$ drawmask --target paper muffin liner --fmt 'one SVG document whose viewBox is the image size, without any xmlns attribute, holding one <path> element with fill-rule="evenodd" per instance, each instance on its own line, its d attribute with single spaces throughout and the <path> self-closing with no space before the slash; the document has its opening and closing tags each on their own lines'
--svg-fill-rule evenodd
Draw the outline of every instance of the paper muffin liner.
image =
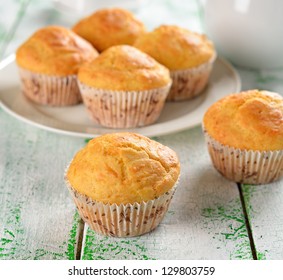
<svg viewBox="0 0 283 280">
<path fill-rule="evenodd" d="M 100 89 L 88 86 L 78 81 L 84 103 L 90 117 L 94 122 L 103 126 L 113 128 L 131 128 L 144 126 L 156 122 L 160 115 L 165 103 L 166 98 L 170 89 L 171 83 L 164 87 L 150 90 L 138 91 L 116 91 Z"/>
<path fill-rule="evenodd" d="M 116 205 L 118 204 L 106 204 L 92 199 L 76 191 L 67 180 L 65 174 L 65 182 L 76 205 L 79 213 L 84 222 L 88 224 L 91 229 L 100 234 L 115 237 L 130 237 L 142 235 L 155 229 L 159 224 L 161 222 L 167 211 L 177 186 L 177 184 L 167 192 L 155 199 L 145 202 L 129 204 L 131 203 Z"/>
<path fill-rule="evenodd" d="M 211 159 L 214 166 L 223 176 L 235 182 L 247 184 L 265 184 L 273 182 L 279 179 L 283 176 L 283 150 L 267 151 L 245 150 L 235 148 L 224 145 L 220 143 L 210 136 L 204 128 L 205 137 Z"/>
<path fill-rule="evenodd" d="M 64 76 L 64 77 L 48 75 L 36 73 L 27 70 L 19 67 L 19 72 L 21 80 L 21 87 L 22 91 L 26 97 L 36 103 L 44 105 L 55 106 L 63 106 L 74 105 L 81 102 L 82 100 L 78 85 L 77 84 L 77 76 L 75 75 Z"/>
<path fill-rule="evenodd" d="M 177 101 L 188 100 L 193 98 L 201 94 L 208 82 L 213 66 L 213 64 L 216 58 L 215 54 L 209 61 L 200 65 L 196 67 L 182 70 L 171 70 L 170 75 L 173 81 L 171 88 L 167 97 L 167 101 Z"/>
</svg>

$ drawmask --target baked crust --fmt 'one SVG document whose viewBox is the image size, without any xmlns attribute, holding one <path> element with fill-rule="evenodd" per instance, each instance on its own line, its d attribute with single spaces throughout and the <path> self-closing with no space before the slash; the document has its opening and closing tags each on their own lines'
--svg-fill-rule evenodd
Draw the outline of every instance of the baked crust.
<svg viewBox="0 0 283 280">
<path fill-rule="evenodd" d="M 148 54 L 154 58 L 160 63 L 166 66 L 170 70 L 178 70 L 192 68 L 207 62 L 214 58 L 216 54 L 214 48 L 213 43 L 209 40 L 205 36 L 177 26 L 171 25 L 161 25 L 161 26 L 152 31 L 140 36 L 133 45 Z"/>
<path fill-rule="evenodd" d="M 96 59 L 83 65 L 80 69 L 78 75 L 79 81 L 87 85 L 100 89 L 130 91 L 147 90 L 164 87 L 171 83 L 171 80 L 169 70 L 165 67 L 157 62 L 151 57 L 132 46 L 122 45 L 110 47 L 106 50 Z"/>
<path fill-rule="evenodd" d="M 98 52 L 93 47 L 90 43 L 80 37 L 72 31 L 66 28 L 58 26 L 49 26 L 41 29 L 36 32 L 25 42 L 19 47 L 16 53 L 16 61 L 19 66 L 27 70 L 37 73 L 49 75 L 64 76 L 76 74 L 81 64 L 90 61 L 98 56 Z"/>
<path fill-rule="evenodd" d="M 204 127 L 208 134 L 223 145 L 227 145 L 231 147 L 242 149 L 263 151 L 274 150 L 283 150 L 283 97 L 276 93 L 265 91 L 260 91 L 255 89 L 236 94 L 232 94 L 225 97 L 212 105 L 205 114 L 203 121 Z"/>
<path fill-rule="evenodd" d="M 73 31 L 90 42 L 97 50 L 102 51 L 114 45 L 125 44 L 132 45 L 138 36 L 145 32 L 145 28 L 144 24 L 134 17 L 134 15 L 129 11 L 117 8 L 112 8 L 110 9 L 102 9 L 97 11 L 91 15 L 81 20 L 73 27 Z"/>
<path fill-rule="evenodd" d="M 115 204 L 122 204 L 146 201 L 154 199 L 165 193 L 175 185 L 178 179 L 180 171 L 180 164 L 177 156 L 175 152 L 169 148 L 159 143 L 141 135 L 126 132 L 120 133 L 106 134 L 93 139 L 81 150 L 76 154 L 67 171 L 66 177 L 72 187 L 80 193 L 88 196 L 95 200 L 105 203 Z"/>
</svg>

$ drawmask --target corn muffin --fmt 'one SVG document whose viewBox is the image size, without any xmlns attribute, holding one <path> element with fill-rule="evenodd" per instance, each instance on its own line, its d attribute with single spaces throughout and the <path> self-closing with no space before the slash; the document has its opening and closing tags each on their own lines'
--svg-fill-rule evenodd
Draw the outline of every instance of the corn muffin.
<svg viewBox="0 0 283 280">
<path fill-rule="evenodd" d="M 250 90 L 227 96 L 212 105 L 207 111 L 204 116 L 203 123 L 203 127 L 212 161 L 217 170 L 227 178 L 240 183 L 257 184 L 269 183 L 278 179 L 283 176 L 283 97 L 276 93 L 266 91 Z"/>
<path fill-rule="evenodd" d="M 78 74 L 78 80 L 84 103 L 90 116 L 96 124 L 113 128 L 126 128 L 144 126 L 155 122 L 159 117 L 164 105 L 172 81 L 168 69 L 154 60 L 150 56 L 131 46 L 125 45 L 117 45 L 109 48 L 100 54 L 98 58 L 80 67 Z"/>
<path fill-rule="evenodd" d="M 86 146 L 77 153 L 71 162 L 65 174 L 65 180 L 80 214 L 84 220 L 91 228 L 99 233 L 114 236 L 135 236 L 151 231 L 160 223 L 166 212 L 175 190 L 180 172 L 180 164 L 176 153 L 168 147 L 141 135 L 127 132 L 103 135 L 91 140 Z"/>
<path fill-rule="evenodd" d="M 206 36 L 177 26 L 169 25 L 163 25 L 139 37 L 134 44 L 135 47 L 147 53 L 169 69 L 173 82 L 170 92 L 166 100 L 173 101 L 187 100 L 196 96 L 202 92 L 207 83 L 216 57 L 216 53 L 212 42 L 206 38 Z"/>
<path fill-rule="evenodd" d="M 126 10 L 117 8 L 109 8 L 107 9 L 102 9 L 97 11 L 91 15 L 81 20 L 72 28 L 74 32 L 84 38 L 88 41 L 100 52 L 110 47 L 115 45 L 119 45 L 123 44 L 132 45 L 138 36 L 145 33 L 145 28 L 144 24 L 137 19 L 132 13 Z"/>
<path fill-rule="evenodd" d="M 55 106 L 63 106 L 76 104 L 82 101 L 77 82 L 77 72 L 81 64 L 90 61 L 98 56 L 98 52 L 92 47 L 93 46 L 70 30 L 59 26 L 49 26 L 41 29 L 36 32 L 25 42 L 17 49 L 16 56 L 16 61 L 19 68 L 23 93 L 31 100 L 40 104 Z"/>
</svg>

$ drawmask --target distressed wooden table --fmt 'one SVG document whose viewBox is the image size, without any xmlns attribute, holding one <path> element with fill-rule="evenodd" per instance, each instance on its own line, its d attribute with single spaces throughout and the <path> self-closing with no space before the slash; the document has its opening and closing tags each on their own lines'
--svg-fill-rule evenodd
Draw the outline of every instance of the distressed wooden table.
<svg viewBox="0 0 283 280">
<path fill-rule="evenodd" d="M 156 230 L 141 237 L 122 239 L 101 236 L 96 234 L 85 225 L 76 211 L 75 206 L 64 184 L 63 177 L 64 169 L 76 151 L 85 145 L 85 139 L 55 134 L 31 126 L 15 119 L 0 109 L 0 259 L 226 259 L 283 259 L 283 180 L 272 184 L 258 186 L 238 185 L 225 179 L 213 168 L 208 155 L 200 126 L 179 133 L 154 138 L 162 143 L 171 147 L 179 154 L 182 166 L 181 180 L 176 195 L 164 220 Z M 1 14 L 0 23 L 0 59 L 14 52 L 18 45 L 39 27 L 52 24 L 71 26 L 79 16 L 60 13 L 53 8 L 51 1 L 30 0 L 32 1 L 0 1 Z M 150 29 L 163 23 L 180 25 L 198 31 L 202 31 L 199 6 L 196 1 L 157 0 L 147 2 L 135 13 Z M 242 79 L 242 89 L 258 88 L 272 90 L 283 94 L 283 69 L 275 71 L 254 71 L 237 68 Z"/>
</svg>

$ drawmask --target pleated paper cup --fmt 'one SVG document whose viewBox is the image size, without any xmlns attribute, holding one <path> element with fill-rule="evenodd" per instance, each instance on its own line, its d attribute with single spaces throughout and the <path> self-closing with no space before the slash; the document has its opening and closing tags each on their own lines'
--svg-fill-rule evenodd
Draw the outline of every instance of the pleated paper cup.
<svg viewBox="0 0 283 280">
<path fill-rule="evenodd" d="M 246 184 L 265 184 L 273 182 L 279 179 L 283 176 L 283 150 L 269 151 L 265 151 L 243 150 L 227 146 L 220 143 L 210 136 L 204 129 L 205 137 L 211 159 L 214 166 L 223 176 L 233 181 Z"/>
<path fill-rule="evenodd" d="M 65 106 L 74 105 L 81 102 L 82 100 L 78 85 L 77 84 L 77 76 L 75 75 L 64 76 L 64 77 L 48 75 L 35 73 L 19 67 L 19 72 L 21 80 L 21 87 L 22 91 L 27 98 L 38 104 L 44 105 L 55 106 Z"/>
<path fill-rule="evenodd" d="M 171 70 L 170 75 L 173 81 L 172 86 L 169 93 L 167 97 L 167 101 L 180 101 L 192 99 L 202 93 L 204 89 L 208 82 L 213 66 L 214 62 L 216 58 L 216 54 L 206 63 L 200 65 L 196 67 L 183 70 Z"/>
<path fill-rule="evenodd" d="M 159 225 L 168 209 L 170 203 L 173 197 L 177 184 L 170 190 L 164 194 L 153 200 L 140 203 L 126 204 L 106 204 L 92 199 L 76 191 L 69 183 L 65 175 L 65 182 L 76 205 L 79 213 L 84 222 L 88 224 L 91 229 L 100 234 L 115 237 L 130 237 L 142 235 L 155 229 Z"/>
<path fill-rule="evenodd" d="M 96 123 L 106 127 L 115 128 L 131 128 L 145 126 L 156 122 L 160 115 L 164 106 L 166 98 L 170 89 L 171 83 L 164 87 L 150 90 L 138 91 L 116 91 L 94 88 L 79 82 L 79 84 L 84 104 L 91 119 Z"/>
</svg>

